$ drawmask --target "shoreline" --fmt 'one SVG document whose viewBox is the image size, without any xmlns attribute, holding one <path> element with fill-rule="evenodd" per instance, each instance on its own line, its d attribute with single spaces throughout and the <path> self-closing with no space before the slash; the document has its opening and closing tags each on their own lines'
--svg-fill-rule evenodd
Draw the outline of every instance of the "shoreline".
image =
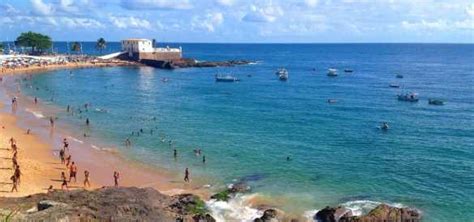
<svg viewBox="0 0 474 222">
<path fill-rule="evenodd" d="M 182 181 L 181 175 L 175 175 L 171 172 L 166 172 L 145 164 L 126 159 L 119 153 L 93 149 L 94 145 L 85 139 L 81 139 L 64 129 L 57 127 L 46 136 L 49 127 L 46 118 L 40 119 L 28 118 L 24 116 L 27 112 L 37 111 L 31 99 L 19 92 L 19 108 L 24 115 L 8 113 L 5 103 L 0 101 L 0 118 L 1 124 L 9 134 L 3 133 L 0 139 L 3 148 L 7 148 L 9 138 L 14 137 L 17 141 L 19 149 L 18 160 L 20 166 L 24 175 L 21 179 L 33 176 L 29 179 L 24 179 L 19 187 L 19 192 L 15 193 L 3 192 L 0 196 L 9 197 L 25 196 L 36 193 L 46 192 L 49 185 L 53 185 L 54 189 L 60 188 L 60 172 L 64 171 L 68 175 L 66 168 L 60 162 L 58 154 L 61 143 L 61 138 L 68 138 L 70 145 L 70 153 L 78 168 L 78 179 L 73 188 L 82 188 L 83 172 L 86 168 L 91 174 L 91 189 L 106 186 L 113 185 L 113 170 L 120 171 L 120 186 L 152 187 L 163 193 L 170 195 L 185 193 L 193 193 L 205 199 L 209 198 L 210 192 L 204 190 L 203 185 L 198 179 L 187 184 Z M 113 67 L 107 63 L 95 64 L 85 63 L 70 65 L 56 65 L 45 67 L 29 67 L 3 72 L 2 75 L 15 75 L 34 74 L 57 69 L 91 68 L 96 67 Z M 0 177 L 7 181 L 13 171 L 0 171 Z M 19 125 L 27 125 L 32 131 L 31 135 L 26 134 L 27 129 Z M 2 150 L 2 156 L 9 159 L 11 158 L 6 150 Z M 30 165 L 35 165 L 35 171 L 27 170 Z M 127 62 L 119 65 L 134 65 Z M 8 97 L 6 88 L 3 96 Z M 6 162 L 2 167 L 8 168 Z M 57 166 L 52 168 L 48 165 Z"/>
</svg>

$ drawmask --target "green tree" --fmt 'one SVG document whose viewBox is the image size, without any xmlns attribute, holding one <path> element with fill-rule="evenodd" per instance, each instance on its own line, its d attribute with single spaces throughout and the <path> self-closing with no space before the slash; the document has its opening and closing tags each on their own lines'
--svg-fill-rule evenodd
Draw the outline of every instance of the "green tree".
<svg viewBox="0 0 474 222">
<path fill-rule="evenodd" d="M 106 42 L 104 38 L 99 38 L 96 43 L 96 49 L 98 49 L 102 55 L 103 48 L 104 50 L 106 47 Z"/>
<path fill-rule="evenodd" d="M 81 46 L 79 42 L 74 42 L 71 47 L 71 51 L 75 52 L 77 53 L 81 51 Z"/>
<path fill-rule="evenodd" d="M 17 38 L 15 42 L 15 45 L 23 47 L 31 48 L 31 52 L 34 53 L 41 53 L 48 49 L 50 49 L 52 45 L 52 41 L 50 37 L 46 35 L 43 35 L 39 33 L 35 33 L 30 31 L 25 33 L 21 33 Z"/>
</svg>

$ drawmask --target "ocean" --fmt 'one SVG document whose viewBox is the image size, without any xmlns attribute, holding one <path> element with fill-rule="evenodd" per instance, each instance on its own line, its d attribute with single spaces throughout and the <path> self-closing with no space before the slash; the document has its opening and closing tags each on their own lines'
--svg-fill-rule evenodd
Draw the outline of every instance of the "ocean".
<svg viewBox="0 0 474 222">
<path fill-rule="evenodd" d="M 242 59 L 256 61 L 249 65 L 232 67 L 165 70 L 144 67 L 140 68 L 122 67 L 50 71 L 32 77 L 33 88 L 24 87 L 23 92 L 30 97 L 36 96 L 50 105 L 63 108 L 68 105 L 77 108 L 86 103 L 91 103 L 89 111 L 75 116 L 60 114 L 60 119 L 75 127 L 79 136 L 87 130 L 82 126 L 85 118 L 89 118 L 93 127 L 85 132 L 100 140 L 100 146 L 117 149 L 130 159 L 182 173 L 184 167 L 189 167 L 193 177 L 207 178 L 208 183 L 218 188 L 242 179 L 251 186 L 253 194 L 272 201 L 281 209 L 299 214 L 309 214 L 328 205 L 344 205 L 359 212 L 366 211 L 380 202 L 420 209 L 426 221 L 474 221 L 474 45 L 466 44 L 183 44 L 174 43 L 169 46 L 183 46 L 184 56 L 204 61 Z M 223 212 L 227 208 L 215 203 L 208 203 L 214 212 L 244 217 L 255 212 L 248 209 L 237 212 Z M 216 83 L 213 77 L 219 73 L 231 73 L 242 80 L 235 83 Z M 420 101 L 416 103 L 397 101 L 397 94 L 417 91 Z M 274 71 L 283 66 L 289 71 L 289 81 L 279 81 Z M 83 43 L 83 53 L 98 54 L 93 43 Z M 442 106 L 428 105 L 429 98 L 438 98 L 447 102 Z M 201 149 L 206 158 L 205 164 L 194 154 L 193 149 Z M 104 54 L 118 50 L 120 43 L 110 43 Z M 326 76 L 328 67 L 340 70 L 337 77 Z M 56 51 L 67 52 L 66 43 L 55 43 Z M 133 149 L 124 148 L 123 142 L 128 137 L 132 138 Z M 378 128 L 382 122 L 388 122 L 390 129 L 384 132 Z M 172 148 L 178 149 L 179 158 L 176 162 L 172 157 Z M 144 129 L 140 136 L 130 136 L 139 130 Z M 389 88 L 392 83 L 399 84 L 401 88 Z M 343 69 L 352 69 L 353 73 L 345 73 Z M 336 99 L 336 103 L 328 103 L 327 99 Z M 400 73 L 404 78 L 395 78 Z"/>
</svg>

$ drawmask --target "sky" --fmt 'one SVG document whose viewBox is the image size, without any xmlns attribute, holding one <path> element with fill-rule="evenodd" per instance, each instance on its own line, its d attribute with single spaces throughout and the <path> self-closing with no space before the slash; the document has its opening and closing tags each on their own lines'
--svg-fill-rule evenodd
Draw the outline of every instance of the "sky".
<svg viewBox="0 0 474 222">
<path fill-rule="evenodd" d="M 379 42 L 474 43 L 474 1 L 468 0 L 253 0 L 0 0 L 0 41 L 12 41 L 22 32 L 33 31 L 49 35 L 56 41 L 94 41 L 101 37 L 109 41 L 117 41 L 128 38 L 153 38 L 160 42 L 276 43 L 344 43 Z"/>
</svg>

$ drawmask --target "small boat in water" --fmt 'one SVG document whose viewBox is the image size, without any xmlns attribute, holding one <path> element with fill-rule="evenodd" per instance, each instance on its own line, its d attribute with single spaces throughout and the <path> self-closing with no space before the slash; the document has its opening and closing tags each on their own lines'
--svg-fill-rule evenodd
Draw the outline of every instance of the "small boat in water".
<svg viewBox="0 0 474 222">
<path fill-rule="evenodd" d="M 404 78 L 404 76 L 400 74 L 398 74 L 397 73 L 396 78 Z"/>
<path fill-rule="evenodd" d="M 217 74 L 215 77 L 216 82 L 235 82 L 240 81 L 239 79 L 231 75 L 221 75 Z"/>
<path fill-rule="evenodd" d="M 277 70 L 276 74 L 278 75 L 279 80 L 284 81 L 288 80 L 288 71 L 286 69 L 282 68 L 282 69 Z"/>
<path fill-rule="evenodd" d="M 413 102 L 417 102 L 419 101 L 418 96 L 418 94 L 416 93 L 405 93 L 407 94 L 402 94 L 398 95 L 398 100 L 402 101 Z"/>
<path fill-rule="evenodd" d="M 444 101 L 437 99 L 429 99 L 428 103 L 431 105 L 444 105 Z"/>
<path fill-rule="evenodd" d="M 331 68 L 329 68 L 328 71 L 327 75 L 330 76 L 337 76 L 338 74 L 337 73 L 337 69 Z"/>
<path fill-rule="evenodd" d="M 344 72 L 348 73 L 352 73 L 354 71 L 351 69 L 344 69 Z"/>
<path fill-rule="evenodd" d="M 389 87 L 394 88 L 400 88 L 400 85 L 399 84 L 395 84 L 393 83 L 389 85 Z"/>
</svg>

